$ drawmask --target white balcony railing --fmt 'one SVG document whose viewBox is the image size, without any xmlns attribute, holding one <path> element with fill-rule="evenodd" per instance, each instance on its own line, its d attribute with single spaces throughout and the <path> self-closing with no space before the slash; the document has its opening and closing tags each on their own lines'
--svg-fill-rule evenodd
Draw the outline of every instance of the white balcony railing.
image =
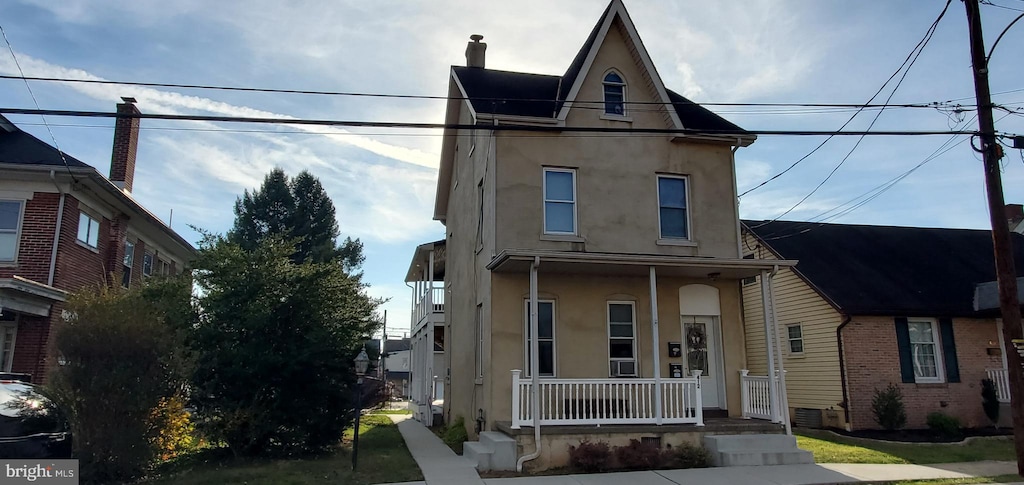
<svg viewBox="0 0 1024 485">
<path fill-rule="evenodd" d="M 427 291 L 420 295 L 414 310 L 413 320 L 413 324 L 419 322 L 425 317 L 433 313 L 444 313 L 444 300 L 445 292 L 443 288 L 439 287 L 427 290 L 430 295 L 430 303 L 428 306 L 428 296 Z"/>
<path fill-rule="evenodd" d="M 541 425 L 658 424 L 691 424 L 704 426 L 699 372 L 689 378 L 661 379 L 661 415 L 659 420 L 655 389 L 658 383 L 652 378 L 571 379 L 541 378 L 539 384 L 539 416 Z M 532 380 L 521 378 L 521 370 L 513 370 L 512 395 L 512 427 L 517 429 L 521 426 L 532 426 L 534 421 L 531 415 L 531 400 Z"/>
<path fill-rule="evenodd" d="M 986 369 L 987 377 L 995 383 L 998 399 L 1001 402 L 1010 402 L 1009 380 L 1008 375 L 1008 370 L 1004 368 L 1004 369 Z"/>
<path fill-rule="evenodd" d="M 742 414 L 743 418 L 750 418 L 770 420 L 775 420 L 771 408 L 772 401 L 770 391 L 769 378 L 766 376 L 752 376 L 748 375 L 748 370 L 745 369 L 740 371 L 741 375 L 741 394 Z M 780 382 L 776 375 L 776 394 L 778 399 L 778 393 Z M 776 398 L 776 402 L 781 401 Z"/>
</svg>

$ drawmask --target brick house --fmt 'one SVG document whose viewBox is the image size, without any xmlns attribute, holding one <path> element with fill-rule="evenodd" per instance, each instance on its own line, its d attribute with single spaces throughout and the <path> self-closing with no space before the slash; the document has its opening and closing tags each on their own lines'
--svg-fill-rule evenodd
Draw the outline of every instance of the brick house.
<svg viewBox="0 0 1024 485">
<path fill-rule="evenodd" d="M 63 303 L 69 293 L 85 286 L 105 284 L 137 285 L 153 274 L 175 274 L 187 265 L 196 251 L 188 242 L 132 198 L 132 192 L 140 118 L 116 118 L 110 177 L 105 177 L 94 168 L 21 130 L 0 115 L 0 371 L 29 374 L 34 382 L 44 382 L 48 368 L 56 361 L 51 353 L 54 326 L 60 323 Z M 124 98 L 125 102 L 117 105 L 118 114 L 139 114 L 132 98 Z"/>
<path fill-rule="evenodd" d="M 744 221 L 744 252 L 753 259 L 799 259 L 796 267 L 780 269 L 774 278 L 775 300 L 769 302 L 777 316 L 789 408 L 798 424 L 864 429 L 877 428 L 870 405 L 875 391 L 893 383 L 901 389 L 908 415 L 907 428 L 925 428 L 928 413 L 938 412 L 957 417 L 964 427 L 989 426 L 981 405 L 981 380 L 988 378 L 995 380 L 1005 407 L 1002 415 L 1009 417 L 1005 352 L 1010 346 L 1003 342 L 998 309 L 975 310 L 975 286 L 996 278 L 990 231 L 772 221 Z M 764 331 L 755 323 L 765 305 L 759 290 L 762 277 L 744 280 L 744 312 L 748 321 L 746 335 L 750 372 L 761 372 L 766 366 Z M 1024 258 L 1024 236 L 1013 234 L 1015 259 Z"/>
</svg>

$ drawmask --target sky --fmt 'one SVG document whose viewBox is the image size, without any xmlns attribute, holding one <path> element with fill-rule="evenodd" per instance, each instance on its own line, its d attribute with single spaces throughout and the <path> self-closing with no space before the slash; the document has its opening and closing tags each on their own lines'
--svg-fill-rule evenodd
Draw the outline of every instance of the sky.
<svg viewBox="0 0 1024 485">
<path fill-rule="evenodd" d="M 512 2 L 449 0 L 216 1 L 200 0 L 6 0 L 0 3 L 0 22 L 14 51 L 0 50 L 0 75 L 19 75 L 15 58 L 26 76 L 431 96 L 446 96 L 451 65 L 462 65 L 469 34 L 484 34 L 488 68 L 562 75 L 608 3 L 604 0 L 519 0 Z M 143 120 L 133 196 L 193 243 L 200 237 L 191 227 L 222 233 L 232 227 L 234 201 L 244 190 L 258 187 L 267 171 L 279 166 L 292 176 L 305 169 L 320 178 L 334 202 L 343 235 L 361 238 L 365 245 L 364 277 L 372 295 L 387 298 L 387 334 L 399 337 L 409 326 L 411 292 L 403 282 L 416 244 L 444 238 L 444 227 L 432 218 L 441 140 L 439 131 L 361 129 Z M 699 103 L 866 103 L 901 64 L 945 6 L 945 1 L 736 0 L 720 2 L 625 0 L 626 6 L 665 85 Z M 752 219 L 782 218 L 786 220 L 982 229 L 989 225 L 980 155 L 973 151 L 967 136 L 947 136 L 835 137 L 784 175 L 741 198 L 741 217 Z M 22 80 L 0 80 L 0 107 L 111 111 L 122 96 L 133 96 L 144 113 L 443 123 L 445 104 L 439 100 L 280 94 L 30 81 L 32 96 Z M 962 1 L 953 1 L 934 34 L 892 97 L 890 103 L 940 103 L 939 108 L 884 110 L 872 129 L 905 131 L 976 129 L 966 16 Z M 113 121 L 105 118 L 46 117 L 53 138 L 38 115 L 7 115 L 19 127 L 108 173 Z M 1024 64 L 1020 63 L 1024 22 L 1017 23 L 1001 40 L 988 67 L 994 102 L 1016 112 L 996 111 L 999 132 L 1024 134 Z M 737 152 L 737 181 L 741 193 L 785 169 L 822 142 L 825 137 L 765 136 Z M 849 110 L 714 106 L 710 109 L 749 130 L 838 130 L 854 113 Z M 987 47 L 1024 8 L 1024 0 L 992 0 L 981 7 Z M 1007 148 L 1002 162 L 1006 202 L 1024 203 L 1024 153 Z M 865 130 L 879 111 L 864 110 L 846 128 Z M 927 159 L 926 163 L 862 206 L 858 202 Z M 814 194 L 798 204 L 835 169 L 835 173 Z M 890 95 L 892 83 L 874 102 L 881 103 Z"/>
</svg>

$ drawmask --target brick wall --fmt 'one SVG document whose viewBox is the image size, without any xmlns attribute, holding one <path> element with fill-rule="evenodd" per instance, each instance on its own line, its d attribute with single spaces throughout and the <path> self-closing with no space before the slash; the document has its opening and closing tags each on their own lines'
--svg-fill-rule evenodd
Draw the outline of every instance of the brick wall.
<svg viewBox="0 0 1024 485">
<path fill-rule="evenodd" d="M 842 331 L 846 369 L 846 376 L 850 399 L 850 412 L 851 424 L 854 429 L 878 428 L 871 410 L 871 401 L 875 391 L 893 383 L 901 389 L 908 416 L 907 428 L 926 428 L 926 414 L 937 411 L 957 417 L 963 426 L 970 427 L 989 425 L 981 406 L 980 381 L 986 377 L 985 369 L 1002 367 L 1001 355 L 988 355 L 986 348 L 999 346 L 995 319 L 953 319 L 954 338 L 957 354 L 961 382 L 933 384 L 902 383 L 894 317 L 855 317 Z"/>
<path fill-rule="evenodd" d="M 105 256 L 110 251 L 111 241 L 107 236 L 111 231 L 110 221 L 104 218 L 100 219 L 99 235 L 96 249 L 91 248 L 77 241 L 78 228 L 80 212 L 79 203 L 74 196 L 69 194 L 66 199 L 61 231 L 60 245 L 57 260 L 57 265 L 54 286 L 65 291 L 74 291 L 86 286 L 96 286 L 104 283 L 109 272 Z"/>
<path fill-rule="evenodd" d="M 31 200 L 25 201 L 24 215 L 19 245 L 17 266 L 6 266 L 0 267 L 0 278 L 9 278 L 16 275 L 46 284 L 48 278 L 49 266 L 59 195 L 55 193 L 36 193 Z"/>
</svg>

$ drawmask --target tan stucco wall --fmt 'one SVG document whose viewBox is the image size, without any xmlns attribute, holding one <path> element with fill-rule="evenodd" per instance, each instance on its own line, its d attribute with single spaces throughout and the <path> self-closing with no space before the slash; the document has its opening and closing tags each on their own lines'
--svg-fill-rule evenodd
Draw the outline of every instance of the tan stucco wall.
<svg viewBox="0 0 1024 485">
<path fill-rule="evenodd" d="M 573 243 L 541 240 L 543 219 L 542 171 L 544 166 L 577 168 L 577 188 L 578 234 L 586 241 L 575 249 L 597 252 L 610 252 L 727 257 L 738 257 L 732 160 L 729 146 L 686 142 L 671 142 L 663 135 L 573 133 L 553 134 L 505 133 L 497 136 L 497 248 L 537 248 L 571 250 Z M 627 81 L 628 100 L 644 102 L 661 101 L 654 97 L 617 29 L 613 28 L 600 50 L 577 98 L 590 101 L 602 99 L 602 79 L 607 69 L 615 67 Z M 657 174 L 689 175 L 689 207 L 691 238 L 699 244 L 696 248 L 656 245 L 659 235 L 657 188 Z M 640 128 L 669 128 L 662 114 L 649 104 L 627 113 L 632 119 L 632 123 L 599 119 L 603 110 L 578 108 L 571 109 L 565 124 L 571 126 L 606 126 Z"/>
<path fill-rule="evenodd" d="M 828 416 L 839 420 L 827 423 L 838 427 L 846 426 L 842 406 L 843 396 L 836 329 L 842 321 L 842 316 L 790 268 L 779 269 L 773 281 L 780 341 L 783 351 L 789 407 L 792 414 L 796 408 L 834 410 Z M 746 333 L 746 346 L 751 375 L 767 375 L 767 362 L 764 320 L 760 276 L 756 283 L 743 286 L 743 304 Z M 787 325 L 801 325 L 805 349 L 803 355 L 790 353 L 787 337 Z M 745 234 L 744 250 L 759 259 L 777 259 L 771 252 L 764 248 L 753 238 Z"/>
<path fill-rule="evenodd" d="M 608 378 L 609 370 L 606 304 L 610 300 L 636 300 L 637 353 L 641 377 L 653 377 L 653 358 L 649 280 L 645 277 L 546 274 L 541 270 L 538 276 L 539 298 L 555 300 L 555 332 L 556 378 Z M 525 300 L 529 293 L 528 274 L 498 274 L 492 276 L 493 302 L 491 347 L 490 352 L 491 386 L 489 423 L 511 420 L 511 369 L 524 369 Z M 720 292 L 724 374 L 729 415 L 740 416 L 739 371 L 745 364 L 738 284 L 735 280 L 713 282 Z M 669 277 L 658 277 L 659 343 L 657 350 L 660 356 L 662 377 L 668 377 L 669 363 L 683 363 L 681 358 L 669 359 L 667 352 L 667 342 L 681 342 L 681 332 L 678 291 L 680 286 L 693 283 L 708 284 L 707 280 L 693 280 Z"/>
</svg>

